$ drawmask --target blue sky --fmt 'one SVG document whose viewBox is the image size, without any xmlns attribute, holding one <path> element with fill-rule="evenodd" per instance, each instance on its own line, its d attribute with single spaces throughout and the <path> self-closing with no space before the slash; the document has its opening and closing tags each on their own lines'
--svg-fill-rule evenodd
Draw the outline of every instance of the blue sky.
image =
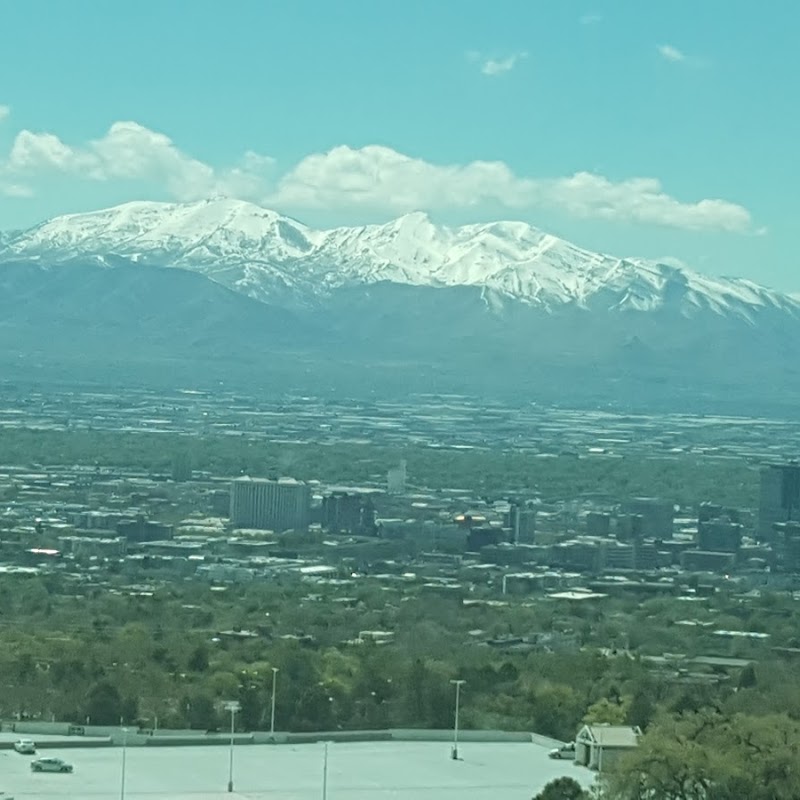
<svg viewBox="0 0 800 800">
<path fill-rule="evenodd" d="M 98 208 L 134 199 L 190 200 L 217 194 L 239 195 L 320 226 L 381 221 L 418 208 L 447 224 L 502 218 L 522 219 L 584 246 L 625 256 L 674 257 L 710 274 L 741 275 L 785 290 L 800 291 L 795 230 L 800 212 L 800 111 L 795 100 L 800 69 L 800 5 L 790 0 L 672 0 L 668 2 L 539 0 L 452 1 L 305 0 L 165 1 L 28 0 L 0 5 L 0 230 L 26 226 L 57 214 Z"/>
</svg>

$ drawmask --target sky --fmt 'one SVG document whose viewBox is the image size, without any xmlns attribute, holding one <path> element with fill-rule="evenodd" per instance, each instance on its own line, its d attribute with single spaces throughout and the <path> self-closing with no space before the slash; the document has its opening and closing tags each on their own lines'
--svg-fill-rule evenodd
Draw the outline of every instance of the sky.
<svg viewBox="0 0 800 800">
<path fill-rule="evenodd" d="M 611 254 L 675 260 L 707 274 L 741 276 L 785 291 L 800 292 L 796 234 L 800 213 L 800 107 L 798 100 L 800 5 L 793 0 L 672 0 L 660 4 L 635 0 L 457 0 L 282 0 L 105 0 L 0 0 L 0 230 L 23 228 L 59 214 L 94 210 L 133 200 L 189 201 L 223 195 L 254 201 L 318 227 L 379 222 L 419 209 L 445 225 L 504 219 L 522 220 L 585 247 Z"/>
</svg>

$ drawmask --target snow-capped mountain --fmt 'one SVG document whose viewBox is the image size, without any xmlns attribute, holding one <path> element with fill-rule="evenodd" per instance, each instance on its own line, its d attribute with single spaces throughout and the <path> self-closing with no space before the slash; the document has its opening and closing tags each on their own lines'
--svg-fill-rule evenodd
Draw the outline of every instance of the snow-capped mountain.
<svg viewBox="0 0 800 800">
<path fill-rule="evenodd" d="M 303 387 L 303 391 L 348 393 L 421 391 L 477 393 L 572 402 L 635 402 L 677 408 L 686 400 L 720 398 L 731 404 L 744 397 L 800 403 L 800 368 L 796 369 L 796 344 L 800 339 L 800 297 L 781 294 L 744 280 L 713 278 L 671 264 L 593 253 L 518 221 L 445 228 L 418 212 L 382 225 L 316 230 L 270 210 L 227 198 L 187 204 L 136 202 L 93 213 L 61 216 L 25 231 L 0 236 L 0 377 L 114 382 L 139 381 L 227 382 L 263 388 Z"/>
<path fill-rule="evenodd" d="M 187 204 L 135 202 L 97 212 L 62 216 L 7 238 L 0 248 L 0 261 L 37 260 L 50 265 L 82 259 L 107 260 L 117 256 L 136 263 L 197 271 L 223 285 L 261 301 L 298 305 L 319 304 L 336 290 L 382 283 L 434 288 L 471 287 L 480 289 L 493 307 L 510 300 L 550 312 L 571 308 L 608 311 L 655 311 L 667 309 L 688 318 L 704 311 L 751 321 L 766 309 L 800 316 L 800 301 L 744 280 L 714 278 L 660 263 L 593 253 L 520 222 L 499 222 L 451 228 L 434 224 L 424 213 L 412 213 L 386 224 L 316 231 L 297 221 L 249 203 L 223 198 Z"/>
</svg>

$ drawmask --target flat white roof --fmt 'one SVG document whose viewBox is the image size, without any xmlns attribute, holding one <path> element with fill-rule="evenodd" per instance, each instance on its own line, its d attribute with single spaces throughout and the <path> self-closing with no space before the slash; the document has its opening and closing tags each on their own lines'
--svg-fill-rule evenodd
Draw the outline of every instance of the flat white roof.
<svg viewBox="0 0 800 800">
<path fill-rule="evenodd" d="M 384 742 L 378 743 L 337 743 L 329 745 L 328 800 L 486 800 L 519 800 L 533 796 L 549 781 L 564 774 L 572 776 L 588 787 L 594 779 L 594 774 L 569 762 L 548 759 L 546 747 L 523 743 L 484 744 L 467 742 L 459 745 L 460 761 L 450 759 L 450 742 Z M 222 800 L 230 797 L 249 800 L 318 800 L 322 794 L 323 744 L 299 745 L 240 745 L 234 750 L 234 794 L 227 793 L 229 747 L 223 746 L 175 747 L 127 747 L 126 796 L 131 800 Z M 30 758 L 7 750 L 0 751 L 0 791 L 29 800 L 88 797 L 94 800 L 117 800 L 120 794 L 122 751 L 121 747 L 41 750 L 43 755 L 61 757 L 74 765 L 74 774 L 31 773 Z"/>
</svg>

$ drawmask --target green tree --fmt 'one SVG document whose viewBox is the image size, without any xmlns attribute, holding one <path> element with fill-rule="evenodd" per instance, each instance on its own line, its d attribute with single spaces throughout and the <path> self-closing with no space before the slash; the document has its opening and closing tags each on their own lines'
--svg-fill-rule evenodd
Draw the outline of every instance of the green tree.
<svg viewBox="0 0 800 800">
<path fill-rule="evenodd" d="M 757 677 L 753 664 L 747 664 L 741 672 L 737 684 L 737 689 L 748 689 L 756 687 L 757 683 Z"/>
<path fill-rule="evenodd" d="M 204 730 L 214 730 L 218 727 L 219 721 L 219 717 L 213 699 L 205 693 L 197 693 L 183 699 L 183 705 L 185 712 L 187 723 L 191 729 Z"/>
<path fill-rule="evenodd" d="M 404 723 L 434 728 L 448 728 L 453 725 L 454 703 L 454 690 L 449 682 L 450 674 L 445 666 L 437 662 L 415 659 L 402 677 L 403 682 L 401 702 L 408 718 Z M 462 701 L 470 702 L 462 694 Z"/>
<path fill-rule="evenodd" d="M 330 730 L 336 727 L 336 721 L 332 710 L 333 697 L 323 685 L 315 684 L 300 692 L 293 709 L 293 723 L 297 730 L 304 731 L 321 731 Z"/>
<path fill-rule="evenodd" d="M 589 795 L 574 778 L 563 776 L 550 781 L 541 791 L 532 798 L 532 800 L 588 800 Z"/>
<path fill-rule="evenodd" d="M 628 715 L 629 703 L 627 699 L 622 699 L 618 702 L 614 702 L 606 698 L 602 698 L 590 706 L 585 715 L 583 721 L 587 724 L 599 724 L 622 725 L 624 724 Z"/>
<path fill-rule="evenodd" d="M 629 701 L 627 711 L 627 723 L 632 726 L 646 730 L 653 718 L 656 712 L 656 705 L 653 698 L 653 687 L 642 687 L 635 690 Z"/>
<path fill-rule="evenodd" d="M 201 643 L 193 650 L 189 658 L 187 666 L 191 672 L 207 672 L 209 665 L 209 653 L 207 645 Z"/>
<path fill-rule="evenodd" d="M 127 696 L 122 701 L 120 705 L 120 717 L 124 723 L 133 723 L 138 717 L 138 709 L 139 703 L 137 698 L 132 696 Z"/>
<path fill-rule="evenodd" d="M 633 752 L 616 762 L 608 777 L 606 795 L 615 800 L 757 800 L 795 800 L 800 794 L 800 774 L 795 766 L 800 755 L 800 724 L 784 715 L 756 716 L 738 715 L 731 717 L 707 710 L 702 712 L 669 717 L 660 720 L 649 729 Z"/>
<path fill-rule="evenodd" d="M 238 688 L 238 700 L 240 704 L 239 720 L 242 728 L 246 730 L 256 730 L 261 729 L 266 710 L 265 701 L 265 689 L 257 677 L 244 671 L 240 677 L 240 684 Z"/>
<path fill-rule="evenodd" d="M 562 740 L 568 741 L 573 739 L 580 724 L 585 701 L 575 689 L 565 684 L 547 682 L 538 686 L 529 699 L 533 707 L 533 729 L 538 733 Z"/>
<path fill-rule="evenodd" d="M 93 685 L 88 692 L 85 709 L 85 716 L 89 717 L 90 723 L 96 725 L 118 725 L 123 716 L 123 705 L 119 690 L 114 684 L 107 680 L 101 680 Z"/>
</svg>

